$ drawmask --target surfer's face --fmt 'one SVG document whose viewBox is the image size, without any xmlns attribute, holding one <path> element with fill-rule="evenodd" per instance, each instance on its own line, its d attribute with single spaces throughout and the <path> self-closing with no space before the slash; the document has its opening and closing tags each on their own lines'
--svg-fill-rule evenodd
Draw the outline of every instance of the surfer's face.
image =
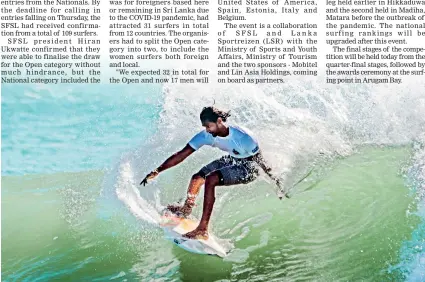
<svg viewBox="0 0 425 282">
<path fill-rule="evenodd" d="M 218 123 L 211 122 L 207 121 L 208 122 L 204 122 L 203 125 L 208 133 L 215 137 L 218 135 L 219 127 Z"/>
</svg>

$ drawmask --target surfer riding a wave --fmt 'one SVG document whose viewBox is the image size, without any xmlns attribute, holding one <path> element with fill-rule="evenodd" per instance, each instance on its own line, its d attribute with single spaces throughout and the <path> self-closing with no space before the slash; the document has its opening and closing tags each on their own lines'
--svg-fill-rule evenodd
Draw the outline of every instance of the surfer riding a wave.
<svg viewBox="0 0 425 282">
<path fill-rule="evenodd" d="M 192 231 L 184 234 L 184 237 L 194 239 L 208 239 L 208 226 L 213 207 L 215 200 L 215 187 L 220 186 L 226 186 L 250 183 L 259 177 L 259 167 L 270 177 L 283 192 L 281 184 L 277 178 L 271 174 L 271 168 L 265 161 L 261 153 L 259 145 L 251 132 L 238 126 L 229 126 L 225 124 L 230 114 L 213 107 L 204 107 L 200 115 L 202 125 L 205 129 L 195 135 L 183 149 L 169 157 L 164 163 L 145 177 L 140 184 L 146 185 L 149 180 L 154 178 L 163 171 L 179 164 L 195 151 L 205 145 L 218 148 L 230 154 L 218 159 L 203 167 L 199 172 L 192 176 L 188 189 L 186 201 L 183 206 L 172 205 L 168 205 L 167 209 L 176 214 L 183 217 L 190 215 L 195 204 L 195 200 L 203 183 L 205 187 L 202 218 L 198 226 Z"/>
</svg>

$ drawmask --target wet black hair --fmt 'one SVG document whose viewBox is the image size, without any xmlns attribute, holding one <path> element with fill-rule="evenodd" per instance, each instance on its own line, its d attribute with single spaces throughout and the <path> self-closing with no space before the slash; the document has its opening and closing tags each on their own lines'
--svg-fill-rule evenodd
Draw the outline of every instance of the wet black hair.
<svg viewBox="0 0 425 282">
<path fill-rule="evenodd" d="M 227 121 L 227 118 L 231 116 L 229 110 L 228 112 L 222 111 L 214 107 L 210 106 L 211 107 L 204 107 L 200 114 L 201 123 L 202 122 L 207 122 L 207 121 L 216 123 L 219 117 L 220 118 L 225 122 Z"/>
</svg>

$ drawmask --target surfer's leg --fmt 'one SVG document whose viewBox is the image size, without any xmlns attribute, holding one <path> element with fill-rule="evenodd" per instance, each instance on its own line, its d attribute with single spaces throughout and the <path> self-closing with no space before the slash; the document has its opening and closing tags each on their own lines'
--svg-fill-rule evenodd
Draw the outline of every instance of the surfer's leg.
<svg viewBox="0 0 425 282">
<path fill-rule="evenodd" d="M 205 182 L 205 190 L 204 194 L 203 211 L 202 217 L 199 226 L 200 229 L 204 230 L 208 230 L 208 226 L 215 200 L 215 188 L 220 182 L 220 174 L 217 170 L 208 175 Z"/>
<path fill-rule="evenodd" d="M 205 188 L 203 206 L 203 212 L 201 220 L 197 228 L 194 230 L 184 235 L 185 237 L 197 239 L 208 239 L 208 227 L 215 200 L 215 187 L 220 184 L 220 179 L 221 175 L 218 171 L 214 171 L 208 175 L 205 181 Z"/>
<path fill-rule="evenodd" d="M 185 204 L 192 206 L 194 205 L 196 198 L 199 193 L 201 187 L 205 182 L 205 176 L 198 174 L 196 174 L 192 176 L 187 192 L 187 198 Z"/>
<path fill-rule="evenodd" d="M 205 166 L 197 173 L 193 175 L 189 184 L 187 191 L 187 197 L 183 206 L 169 205 L 167 209 L 174 213 L 179 212 L 186 216 L 190 215 L 195 204 L 196 198 L 198 196 L 201 187 L 206 181 L 207 176 L 213 172 L 227 165 L 231 159 L 227 155 L 221 158 L 213 161 Z"/>
<path fill-rule="evenodd" d="M 194 201 L 199 193 L 200 189 L 200 188 L 205 182 L 208 175 L 217 170 L 227 165 L 228 165 L 230 159 L 229 158 L 225 156 L 210 163 L 205 166 L 198 172 L 194 175 L 193 175 L 190 183 L 188 189 L 187 197 L 192 199 Z"/>
<path fill-rule="evenodd" d="M 175 213 L 181 213 L 181 215 L 185 217 L 191 214 L 192 210 L 195 205 L 195 201 L 197 196 L 199 193 L 200 188 L 205 182 L 205 178 L 198 174 L 196 174 L 192 176 L 187 192 L 187 197 L 183 206 L 175 205 L 168 205 L 167 209 L 172 212 Z"/>
<path fill-rule="evenodd" d="M 184 235 L 185 237 L 199 239 L 208 239 L 208 227 L 214 204 L 215 200 L 215 187 L 220 186 L 226 186 L 251 183 L 259 176 L 259 171 L 255 164 L 246 162 L 245 162 L 234 165 L 226 166 L 214 171 L 207 176 L 205 183 L 205 187 L 202 218 L 197 228 L 194 230 Z"/>
</svg>

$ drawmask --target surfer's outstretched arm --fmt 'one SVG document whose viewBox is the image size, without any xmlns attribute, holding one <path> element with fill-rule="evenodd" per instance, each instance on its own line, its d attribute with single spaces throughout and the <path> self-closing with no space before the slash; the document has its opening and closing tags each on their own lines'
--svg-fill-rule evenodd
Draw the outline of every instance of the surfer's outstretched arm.
<svg viewBox="0 0 425 282">
<path fill-rule="evenodd" d="M 253 156 L 253 160 L 259 165 L 268 176 L 274 180 L 275 180 L 275 176 L 271 173 L 272 169 L 271 168 L 268 164 L 264 158 L 264 157 L 261 152 L 260 152 Z"/>
<path fill-rule="evenodd" d="M 271 171 L 272 171 L 271 167 L 269 166 L 261 152 L 258 152 L 253 158 L 253 159 L 262 169 L 276 184 L 280 189 L 282 193 L 283 192 L 283 188 L 281 184 L 279 179 L 275 176 L 273 175 Z M 280 195 L 279 198 L 281 199 Z"/>
<path fill-rule="evenodd" d="M 148 174 L 142 181 L 139 185 L 146 185 L 148 179 L 151 179 L 155 177 L 161 172 L 177 165 L 183 161 L 195 151 L 190 145 L 186 145 L 183 149 L 169 157 L 169 158 L 156 169 Z"/>
<path fill-rule="evenodd" d="M 159 173 L 165 170 L 177 165 L 183 161 L 190 155 L 195 151 L 190 145 L 186 145 L 183 149 L 169 157 L 167 160 L 156 169 Z"/>
</svg>

